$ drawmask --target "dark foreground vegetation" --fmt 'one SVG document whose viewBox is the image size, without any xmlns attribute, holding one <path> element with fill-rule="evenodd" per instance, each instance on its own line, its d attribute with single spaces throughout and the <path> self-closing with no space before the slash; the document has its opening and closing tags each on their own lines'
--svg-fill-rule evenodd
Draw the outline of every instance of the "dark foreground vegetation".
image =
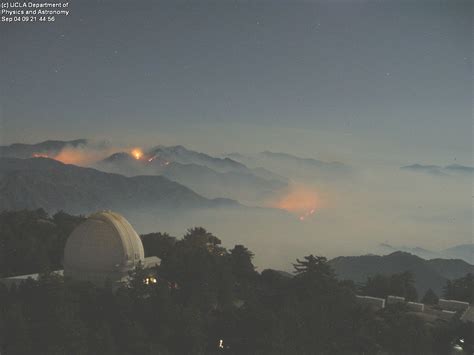
<svg viewBox="0 0 474 355">
<path fill-rule="evenodd" d="M 202 228 L 193 228 L 180 240 L 166 234 L 156 233 L 141 236 L 147 256 L 156 255 L 162 259 L 161 266 L 155 270 L 158 282 L 146 284 L 142 281 L 150 274 L 139 267 L 133 272 L 129 283 L 115 291 L 65 279 L 49 272 L 61 268 L 62 249 L 70 232 L 83 218 L 60 213 L 51 217 L 39 211 L 3 212 L 0 216 L 0 272 L 2 277 L 42 271 L 39 281 L 28 280 L 19 286 L 8 289 L 0 284 L 0 351 L 2 355 L 25 354 L 346 354 L 450 354 L 456 341 L 462 337 L 466 355 L 473 352 L 473 323 L 462 323 L 456 317 L 447 322 L 428 323 L 402 306 L 396 304 L 374 313 L 356 303 L 355 293 L 385 297 L 388 293 L 414 300 L 418 298 L 410 273 L 370 278 L 364 285 L 338 280 L 324 257 L 310 255 L 294 261 L 294 276 L 273 270 L 255 271 L 250 250 L 240 244 L 229 250 L 222 247 L 219 239 Z M 472 302 L 473 275 L 449 283 L 446 288 L 446 296 Z M 431 292 L 424 296 L 424 300 L 435 303 L 437 295 Z"/>
</svg>

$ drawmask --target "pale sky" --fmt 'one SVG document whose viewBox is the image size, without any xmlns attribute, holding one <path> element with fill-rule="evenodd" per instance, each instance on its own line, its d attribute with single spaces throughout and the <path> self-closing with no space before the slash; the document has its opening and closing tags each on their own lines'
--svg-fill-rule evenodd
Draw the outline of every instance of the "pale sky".
<svg viewBox="0 0 474 355">
<path fill-rule="evenodd" d="M 32 24 L 1 25 L 2 63 L 0 70 L 2 144 L 78 137 L 142 142 L 149 144 L 181 144 L 205 151 L 220 152 L 267 149 L 321 157 L 361 158 L 367 155 L 409 162 L 415 158 L 428 162 L 442 164 L 452 160 L 469 165 L 472 159 L 472 1 L 438 1 L 148 1 L 134 7 L 129 1 L 88 0 L 72 3 L 71 16 L 43 26 Z"/>
</svg>

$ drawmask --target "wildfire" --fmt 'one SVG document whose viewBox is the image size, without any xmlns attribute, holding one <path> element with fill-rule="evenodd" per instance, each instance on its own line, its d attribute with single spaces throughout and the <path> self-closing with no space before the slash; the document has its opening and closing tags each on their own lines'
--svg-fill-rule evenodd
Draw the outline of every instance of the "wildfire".
<svg viewBox="0 0 474 355">
<path fill-rule="evenodd" d="M 86 165 L 86 163 L 89 159 L 88 154 L 79 149 L 70 148 L 66 148 L 62 150 L 53 158 L 63 163 L 68 164 L 80 165 L 81 166 Z"/>
<path fill-rule="evenodd" d="M 139 160 L 143 157 L 143 153 L 141 149 L 139 148 L 135 148 L 131 151 L 131 155 L 136 159 Z"/>
<path fill-rule="evenodd" d="M 302 221 L 315 214 L 317 209 L 321 208 L 321 201 L 316 191 L 312 188 L 301 185 L 296 186 L 291 186 L 287 192 L 275 202 L 271 204 L 274 207 L 288 211 L 297 215 L 299 220 Z"/>
<path fill-rule="evenodd" d="M 34 158 L 49 158 L 48 154 L 40 153 L 35 153 L 31 156 Z"/>
<path fill-rule="evenodd" d="M 158 161 L 160 166 L 167 166 L 171 163 L 168 161 L 159 159 L 159 155 L 155 155 L 147 159 L 147 162 L 150 163 L 158 159 Z"/>
<path fill-rule="evenodd" d="M 111 148 L 104 149 L 100 149 L 83 147 L 73 147 L 67 146 L 62 149 L 58 152 L 48 152 L 49 154 L 43 152 L 39 152 L 32 154 L 32 158 L 47 158 L 56 160 L 61 162 L 65 164 L 71 164 L 81 166 L 87 166 L 103 159 L 107 156 L 114 152 Z"/>
<path fill-rule="evenodd" d="M 299 216 L 299 220 L 302 221 L 303 221 L 308 217 L 312 215 L 316 212 L 316 208 L 315 210 L 314 208 L 309 211 L 308 211 L 302 215 Z"/>
</svg>

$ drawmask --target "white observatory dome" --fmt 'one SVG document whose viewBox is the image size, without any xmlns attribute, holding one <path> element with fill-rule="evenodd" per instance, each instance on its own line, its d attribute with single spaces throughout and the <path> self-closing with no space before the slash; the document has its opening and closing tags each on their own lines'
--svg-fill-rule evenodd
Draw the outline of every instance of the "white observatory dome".
<svg viewBox="0 0 474 355">
<path fill-rule="evenodd" d="M 141 262 L 145 267 L 159 264 L 159 259 L 155 257 L 149 258 L 145 261 L 143 245 L 137 233 L 126 219 L 119 214 L 109 211 L 94 213 L 84 222 L 74 229 L 67 241 L 64 253 L 64 275 L 75 279 L 92 282 L 103 286 L 106 280 L 113 282 L 119 281 L 123 278 Z"/>
</svg>

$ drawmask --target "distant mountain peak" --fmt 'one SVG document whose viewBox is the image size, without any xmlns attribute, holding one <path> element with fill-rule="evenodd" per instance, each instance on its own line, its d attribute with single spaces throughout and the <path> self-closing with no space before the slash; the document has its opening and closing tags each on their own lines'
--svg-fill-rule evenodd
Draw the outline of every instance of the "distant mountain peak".
<svg viewBox="0 0 474 355">
<path fill-rule="evenodd" d="M 47 140 L 39 143 L 33 144 L 15 143 L 10 145 L 0 146 L 0 157 L 22 158 L 23 159 L 32 157 L 35 155 L 55 155 L 67 147 L 76 148 L 88 145 L 89 141 L 86 139 L 78 139 L 74 140 L 67 141 L 55 140 Z"/>
<path fill-rule="evenodd" d="M 469 264 L 462 260 L 452 260 L 440 259 L 426 260 L 408 252 L 400 251 L 396 251 L 384 256 L 373 255 L 353 256 L 336 257 L 328 262 L 334 269 L 339 278 L 352 280 L 356 282 L 365 282 L 367 277 L 379 274 L 389 275 L 402 272 L 408 271 L 412 272 L 415 278 L 416 286 L 419 296 L 422 296 L 427 289 L 431 288 L 438 294 L 440 294 L 447 280 L 461 277 L 470 272 L 474 272 L 474 266 Z"/>
<path fill-rule="evenodd" d="M 399 169 L 425 173 L 438 176 L 444 176 L 449 177 L 447 176 L 464 175 L 470 175 L 474 174 L 474 167 L 467 166 L 458 164 L 451 164 L 446 166 L 432 165 L 428 165 L 416 163 L 411 165 L 403 166 Z"/>
<path fill-rule="evenodd" d="M 184 164 L 194 163 L 195 164 L 202 165 L 220 172 L 237 171 L 245 171 L 249 170 L 245 165 L 230 158 L 221 158 L 212 156 L 205 153 L 190 150 L 181 145 L 169 146 L 158 145 L 147 152 L 151 155 L 155 154 L 159 154 L 169 161 L 173 161 Z"/>
<path fill-rule="evenodd" d="M 254 205 L 283 189 L 287 187 L 287 182 L 276 177 L 270 171 L 250 169 L 245 165 L 228 158 L 219 158 L 186 149 L 182 146 L 157 146 L 145 152 L 142 157 L 138 159 L 130 154 L 122 152 L 116 153 L 97 163 L 96 167 L 103 171 L 119 173 L 127 176 L 146 175 L 161 175 L 188 187 L 208 198 L 217 198 L 221 197 L 235 199 L 247 204 Z"/>
<path fill-rule="evenodd" d="M 435 251 L 427 249 L 417 246 L 413 247 L 403 246 L 394 246 L 387 243 L 380 243 L 377 249 L 378 253 L 386 255 L 393 253 L 394 251 L 398 251 L 407 252 L 420 257 L 428 260 L 437 258 L 452 259 L 450 258 L 460 259 L 465 261 L 473 265 L 474 259 L 474 244 L 466 244 L 458 245 L 439 251 Z"/>
</svg>

